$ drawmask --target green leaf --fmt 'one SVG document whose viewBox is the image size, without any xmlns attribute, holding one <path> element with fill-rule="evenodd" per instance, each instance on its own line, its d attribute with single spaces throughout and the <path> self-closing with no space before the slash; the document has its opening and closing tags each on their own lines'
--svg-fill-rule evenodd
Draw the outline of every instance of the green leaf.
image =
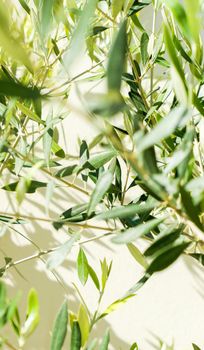
<svg viewBox="0 0 204 350">
<path fill-rule="evenodd" d="M 124 1 L 125 0 L 112 0 L 112 15 L 114 19 L 116 18 L 119 13 L 122 9 Z"/>
<path fill-rule="evenodd" d="M 31 180 L 28 185 L 26 189 L 26 193 L 32 194 L 30 193 L 35 193 L 35 191 L 39 188 L 43 188 L 47 186 L 47 183 L 42 182 L 34 180 Z M 13 182 L 15 183 L 8 184 L 1 188 L 2 189 L 8 191 L 16 191 L 19 183 L 19 181 L 17 182 Z"/>
<path fill-rule="evenodd" d="M 6 288 L 4 283 L 0 281 L 0 319 L 3 318 L 4 313 L 5 314 L 7 306 L 6 299 Z M 2 322 L 2 321 L 1 319 L 0 326 Z"/>
<path fill-rule="evenodd" d="M 184 242 L 173 247 L 160 254 L 154 259 L 150 265 L 147 270 L 147 273 L 151 274 L 162 270 L 167 268 L 168 267 L 174 262 L 178 259 L 178 258 L 190 244 L 189 242 Z"/>
<path fill-rule="evenodd" d="M 20 206 L 23 201 L 28 190 L 30 185 L 30 181 L 31 181 L 29 177 L 28 178 L 24 177 L 21 177 L 16 187 L 16 198 Z"/>
<path fill-rule="evenodd" d="M 97 339 L 93 339 L 89 345 L 87 346 L 87 350 L 94 350 L 96 347 L 97 343 Z"/>
<path fill-rule="evenodd" d="M 53 117 L 52 113 L 50 113 L 47 118 L 46 123 L 45 134 L 44 132 L 43 139 L 43 147 L 45 159 L 47 166 L 49 167 L 51 151 L 53 138 L 53 123 L 52 121 Z"/>
<path fill-rule="evenodd" d="M 164 27 L 164 37 L 167 51 L 170 57 L 172 66 L 172 78 L 174 86 L 174 87 L 178 100 L 186 106 L 187 106 L 188 98 L 188 90 L 186 82 L 185 75 L 177 55 L 173 41 L 170 31 L 166 25 Z"/>
<path fill-rule="evenodd" d="M 17 148 L 17 150 L 22 156 L 26 158 L 27 154 L 27 143 L 25 139 L 25 137 L 21 137 L 19 142 L 16 148 Z M 24 159 L 16 157 L 15 163 L 15 167 L 14 171 L 18 177 L 24 165 Z"/>
<path fill-rule="evenodd" d="M 188 166 L 189 161 L 189 157 L 191 156 L 193 146 L 194 130 L 189 130 L 184 136 L 181 142 L 171 157 L 171 158 L 168 159 L 168 163 L 165 169 L 165 174 L 167 174 L 171 171 L 177 167 L 180 178 L 184 178 L 184 175 Z"/>
<path fill-rule="evenodd" d="M 79 204 L 75 206 L 70 208 L 62 213 L 60 216 L 60 217 L 63 221 L 64 219 L 68 220 L 73 218 L 79 215 L 80 214 L 84 213 L 88 208 L 88 203 L 82 203 L 84 204 Z"/>
<path fill-rule="evenodd" d="M 68 315 L 67 302 L 65 301 L 62 305 L 59 311 L 55 320 L 53 329 L 51 341 L 51 345 L 50 350 L 61 350 L 64 343 L 65 337 L 66 337 L 68 320 Z"/>
<path fill-rule="evenodd" d="M 87 281 L 89 273 L 88 265 L 88 261 L 84 252 L 82 248 L 80 248 L 77 260 L 77 265 L 78 275 L 80 280 L 83 285 L 85 285 Z"/>
<path fill-rule="evenodd" d="M 103 166 L 107 163 L 113 158 L 117 155 L 117 153 L 116 151 L 111 149 L 111 150 L 106 151 L 95 154 L 91 156 L 90 157 L 87 163 L 85 163 L 84 167 L 87 166 L 87 167 L 90 166 L 90 169 L 98 169 Z"/>
<path fill-rule="evenodd" d="M 71 337 L 71 350 L 80 350 L 81 348 L 81 333 L 79 325 L 80 324 L 76 321 L 73 322 Z"/>
<path fill-rule="evenodd" d="M 81 168 L 76 165 L 78 164 L 73 164 L 75 165 L 71 165 L 61 169 L 55 173 L 55 176 L 58 177 L 62 178 L 68 176 L 75 174 L 75 173 Z"/>
<path fill-rule="evenodd" d="M 148 265 L 145 258 L 138 248 L 134 245 L 132 243 L 128 243 L 127 246 L 128 249 L 130 253 L 133 257 L 140 265 L 146 269 Z"/>
<path fill-rule="evenodd" d="M 196 344 L 192 343 L 193 349 L 196 350 L 201 350 L 200 347 L 199 348 Z"/>
<path fill-rule="evenodd" d="M 119 92 L 120 90 L 125 61 L 127 41 L 126 32 L 126 21 L 124 21 L 120 27 L 119 31 L 113 43 L 109 56 L 107 71 L 108 88 L 110 91 L 114 90 Z"/>
<path fill-rule="evenodd" d="M 78 322 L 80 327 L 81 335 L 81 346 L 83 347 L 86 343 L 88 339 L 89 335 L 90 327 L 89 319 L 86 311 L 82 304 L 81 304 L 79 309 L 78 316 Z"/>
<path fill-rule="evenodd" d="M 180 27 L 184 35 L 185 35 L 188 39 L 191 34 L 189 28 L 188 20 L 187 19 L 187 15 L 185 10 L 181 3 L 177 0 L 166 0 L 166 4 L 168 5 L 172 12 Z"/>
<path fill-rule="evenodd" d="M 186 191 L 184 187 L 180 186 L 180 192 L 183 206 L 188 216 L 196 225 L 199 229 L 203 230 L 203 226 L 199 218 L 200 210 L 199 206 L 195 205 L 193 202 L 191 195 L 188 191 Z"/>
<path fill-rule="evenodd" d="M 80 204 L 70 208 L 61 214 L 59 220 L 54 222 L 53 221 L 53 225 L 57 230 L 60 228 L 65 224 L 68 222 L 78 222 L 83 221 L 88 219 L 87 216 L 86 211 L 88 207 L 88 204 L 84 203 L 85 204 Z"/>
<path fill-rule="evenodd" d="M 28 14 L 30 14 L 30 9 L 25 0 L 18 0 L 21 5 Z"/>
<path fill-rule="evenodd" d="M 40 124 L 43 124 L 44 126 L 44 121 L 42 121 L 38 115 L 30 109 L 28 108 L 24 105 L 18 101 L 17 100 L 16 105 L 21 112 L 30 119 Z"/>
<path fill-rule="evenodd" d="M 102 340 L 102 342 L 99 348 L 99 350 L 108 350 L 108 348 L 110 340 L 110 335 L 109 330 L 107 330 Z"/>
<path fill-rule="evenodd" d="M 132 346 L 130 348 L 130 350 L 139 350 L 138 345 L 136 343 L 132 344 Z"/>
<path fill-rule="evenodd" d="M 0 215 L 0 221 L 5 222 L 12 224 L 25 224 L 26 222 L 26 221 L 21 219 L 17 219 L 13 217 L 9 216 Z"/>
<path fill-rule="evenodd" d="M 125 304 L 128 300 L 134 296 L 136 295 L 129 295 L 117 300 L 107 307 L 103 313 L 99 316 L 98 320 L 103 318 L 107 315 L 118 309 L 121 305 Z"/>
<path fill-rule="evenodd" d="M 108 29 L 108 27 L 102 26 L 97 26 L 93 27 L 92 31 L 91 36 L 95 36 L 95 35 L 99 34 Z"/>
<path fill-rule="evenodd" d="M 189 27 L 191 34 L 193 40 L 196 45 L 196 48 L 193 44 L 192 47 L 194 51 L 195 49 L 195 57 L 196 55 L 199 60 L 200 53 L 199 51 L 200 49 L 200 36 L 202 21 L 200 17 L 201 5 L 202 2 L 198 1 L 200 0 L 197 0 L 192 3 L 192 1 L 190 0 L 185 0 L 184 3 L 186 8 L 186 12 L 188 20 Z M 198 57 L 197 55 L 198 53 Z"/>
<path fill-rule="evenodd" d="M 69 50 L 68 51 L 65 55 L 64 57 L 64 61 L 67 68 L 69 68 L 71 64 L 75 61 L 77 55 L 80 55 L 80 53 L 85 43 L 85 41 L 88 31 L 90 23 L 91 20 L 94 15 L 95 10 L 98 2 L 98 0 L 87 0 L 87 1 L 82 11 L 76 28 L 72 36 Z"/>
<path fill-rule="evenodd" d="M 145 65 L 148 59 L 148 53 L 147 49 L 149 40 L 149 37 L 147 33 L 145 32 L 144 31 L 141 37 L 141 44 L 140 42 L 141 50 L 141 56 L 143 65 Z"/>
<path fill-rule="evenodd" d="M 36 88 L 30 88 L 32 87 L 25 86 L 19 83 L 13 82 L 15 81 L 0 80 L 0 95 L 7 96 L 22 97 L 20 98 L 27 99 L 33 99 L 33 100 L 37 99 L 41 97 L 40 91 L 35 87 Z"/>
<path fill-rule="evenodd" d="M 147 249 L 144 253 L 145 256 L 151 256 L 158 252 L 160 249 L 164 248 L 178 239 L 181 234 L 182 234 L 184 227 L 182 224 L 180 227 L 169 229 L 166 232 L 162 233 L 162 236 L 158 237 Z"/>
<path fill-rule="evenodd" d="M 108 267 L 108 265 L 105 257 L 101 263 L 101 267 L 102 273 L 101 279 L 102 291 L 104 291 L 111 269 L 112 265 L 112 261 Z"/>
<path fill-rule="evenodd" d="M 89 207 L 87 213 L 88 216 L 92 215 L 91 214 L 95 209 L 97 205 L 103 198 L 106 193 L 110 187 L 112 183 L 113 179 L 113 173 L 112 169 L 109 168 L 109 169 L 102 173 L 99 178 L 93 191 L 90 198 Z"/>
<path fill-rule="evenodd" d="M 28 295 L 27 307 L 26 320 L 21 330 L 21 334 L 24 338 L 29 336 L 35 329 L 37 326 L 39 322 L 39 304 L 37 292 L 36 293 L 35 289 L 31 289 Z"/>
<path fill-rule="evenodd" d="M 171 135 L 176 129 L 182 121 L 187 121 L 190 116 L 189 112 L 187 111 L 185 107 L 181 106 L 179 106 L 171 111 L 168 115 L 161 120 L 150 132 L 145 135 L 139 140 L 138 147 L 138 152 L 141 152 L 147 149 L 165 139 Z"/>
<path fill-rule="evenodd" d="M 142 214 L 148 211 L 149 211 L 153 210 L 156 206 L 158 202 L 154 201 L 152 203 L 132 204 L 127 205 L 113 208 L 96 216 L 96 219 L 100 220 L 117 219 L 117 218 L 122 219 L 126 218 L 133 217 L 138 214 Z"/>
<path fill-rule="evenodd" d="M 135 0 L 133 4 L 129 10 L 128 15 L 129 16 L 131 16 L 135 14 L 140 11 L 151 3 L 151 0 L 147 0 L 140 2 L 142 1 Z"/>
<path fill-rule="evenodd" d="M 145 275 L 137 282 L 127 291 L 126 295 L 130 295 L 134 294 L 148 281 L 151 276 L 151 274 L 145 273 Z"/>
<path fill-rule="evenodd" d="M 12 320 L 15 316 L 15 315 L 17 308 L 17 303 L 19 302 L 21 295 L 20 293 L 17 293 L 16 297 L 10 302 L 7 310 L 7 314 L 6 317 L 7 321 L 12 321 Z"/>
<path fill-rule="evenodd" d="M 73 234 L 73 236 L 67 241 L 63 244 L 58 247 L 51 253 L 50 252 L 50 256 L 47 261 L 47 265 L 46 263 L 48 269 L 54 269 L 56 268 L 63 263 L 67 256 L 71 250 L 74 244 L 79 238 L 79 234 Z"/>
<path fill-rule="evenodd" d="M 193 63 L 192 60 L 189 55 L 184 49 L 182 45 L 182 41 L 180 40 L 174 35 L 173 37 L 173 41 L 176 47 L 176 48 L 185 60 L 189 62 L 189 63 Z"/>
<path fill-rule="evenodd" d="M 65 158 L 65 154 L 64 150 L 60 147 L 54 139 L 53 138 L 52 147 L 52 151 L 56 156 L 61 158 Z"/>
<path fill-rule="evenodd" d="M 202 265 L 204 266 L 204 254 L 200 253 L 193 253 L 188 255 L 190 255 L 191 256 L 195 259 Z"/>
<path fill-rule="evenodd" d="M 130 228 L 126 230 L 121 233 L 117 234 L 112 240 L 114 243 L 121 244 L 125 244 L 133 242 L 137 239 L 151 232 L 151 230 L 152 230 L 159 226 L 158 225 L 164 221 L 164 217 L 163 219 L 154 219 L 150 220 L 143 224 L 140 224 L 132 228 Z"/>
<path fill-rule="evenodd" d="M 100 285 L 99 280 L 95 272 L 91 266 L 89 265 L 88 264 L 88 269 L 89 275 L 91 278 L 97 289 L 100 291 Z"/>
<path fill-rule="evenodd" d="M 43 39 L 47 39 L 46 38 L 49 32 L 51 25 L 53 17 L 52 10 L 53 10 L 53 6 L 55 1 L 53 0 L 48 0 L 50 1 L 45 0 L 41 0 L 42 2 L 40 15 L 41 19 L 41 34 Z"/>
<path fill-rule="evenodd" d="M 88 203 L 81 203 L 83 204 L 78 204 L 73 207 L 70 208 L 62 213 L 60 216 L 61 219 L 70 219 L 86 211 L 88 207 Z"/>
</svg>

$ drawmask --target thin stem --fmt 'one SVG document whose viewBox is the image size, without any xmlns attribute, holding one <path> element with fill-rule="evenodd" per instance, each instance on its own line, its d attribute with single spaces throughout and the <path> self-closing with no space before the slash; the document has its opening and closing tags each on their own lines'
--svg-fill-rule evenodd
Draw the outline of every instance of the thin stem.
<svg viewBox="0 0 204 350">
<path fill-rule="evenodd" d="M 59 177 L 57 177 L 54 175 L 49 171 L 43 168 L 38 169 L 43 172 L 53 178 L 57 181 L 61 182 L 67 186 L 72 188 L 88 196 L 89 196 L 89 193 L 85 190 L 80 187 L 65 180 Z M 25 161 L 29 161 L 32 165 L 35 165 L 35 162 L 34 162 L 30 159 L 27 157 L 26 157 L 14 148 L 11 148 L 13 152 L 17 154 L 19 157 Z"/>
<path fill-rule="evenodd" d="M 131 168 L 129 163 L 127 170 L 127 173 L 124 187 L 122 195 L 121 204 L 122 206 L 124 203 L 125 196 L 127 189 L 128 181 L 130 173 Z"/>
<path fill-rule="evenodd" d="M 77 79 L 90 72 L 95 68 L 104 62 L 104 60 L 102 60 L 96 64 L 88 69 L 78 74 L 69 80 L 65 82 L 59 86 L 58 87 L 54 87 L 54 88 L 48 91 L 48 95 L 53 92 L 65 86 L 70 84 L 76 80 Z"/>
<path fill-rule="evenodd" d="M 57 249 L 55 248 L 56 249 L 51 249 L 49 250 L 38 252 L 30 256 L 14 261 L 7 264 L 5 268 L 6 270 L 12 267 L 16 266 L 25 262 L 33 260 L 39 258 L 44 255 L 46 255 L 54 251 L 55 250 Z"/>
<path fill-rule="evenodd" d="M 104 234 L 102 234 L 102 235 L 91 238 L 78 243 L 80 245 L 86 244 L 90 242 L 95 241 L 108 236 L 112 235 L 116 233 L 116 231 L 112 232 L 111 232 Z"/>
<path fill-rule="evenodd" d="M 9 161 L 11 154 L 9 153 L 8 152 L 3 162 L 0 167 L 0 175 L 1 175 L 3 171 L 6 166 L 8 161 Z M 21 136 L 19 135 L 18 135 L 15 140 L 12 146 L 12 148 L 16 149 L 15 148 L 18 144 L 20 140 Z M 28 118 L 27 116 L 22 126 L 22 129 L 25 128 L 29 120 L 29 116 Z"/>
<path fill-rule="evenodd" d="M 89 316 L 90 318 L 91 316 L 91 314 L 85 301 L 80 291 L 75 283 L 72 283 L 78 294 L 87 312 Z"/>
<path fill-rule="evenodd" d="M 24 219 L 31 221 L 35 221 L 52 222 L 59 222 L 70 226 L 74 226 L 78 227 L 94 229 L 101 230 L 110 231 L 114 231 L 112 228 L 99 226 L 95 225 L 83 224 L 78 223 L 68 222 L 61 220 L 58 219 L 60 218 L 51 218 L 35 217 L 28 215 L 27 215 L 16 213 L 0 212 L 0 215 L 3 216 L 8 216 L 19 220 Z"/>
<path fill-rule="evenodd" d="M 95 323 L 97 322 L 98 318 L 98 314 L 101 302 L 104 294 L 104 290 L 100 292 L 100 295 L 98 300 L 98 304 L 93 316 L 91 322 L 90 327 L 90 331 L 91 331 Z"/>
<path fill-rule="evenodd" d="M 138 85 L 141 96 L 143 102 L 145 107 L 146 107 L 147 111 L 149 110 L 149 105 L 146 98 L 145 93 L 143 89 L 141 81 L 141 77 L 139 77 L 137 70 L 136 70 L 133 58 L 130 52 L 128 52 L 128 57 L 133 70 L 134 74 L 136 78 L 136 81 Z"/>
<path fill-rule="evenodd" d="M 104 17 L 110 21 L 115 24 L 117 24 L 116 20 L 115 20 L 112 18 L 106 13 L 101 9 L 98 7 L 97 8 L 97 9 Z"/>
<path fill-rule="evenodd" d="M 24 258 L 14 261 L 12 261 L 7 264 L 6 263 L 5 270 L 6 270 L 12 267 L 14 267 L 23 263 L 40 258 L 41 260 L 42 256 L 44 256 L 54 252 L 59 248 L 57 247 L 46 250 L 37 252 L 34 254 Z M 75 246 L 77 245 L 81 246 L 80 245 L 86 244 L 90 242 L 95 241 L 108 236 L 112 235 L 117 232 L 110 232 L 108 233 L 88 239 L 78 243 L 74 244 Z M 43 261 L 44 263 L 44 260 Z"/>
<path fill-rule="evenodd" d="M 4 344 L 6 344 L 10 349 L 15 350 L 19 350 L 7 340 L 5 339 L 1 336 L 0 337 L 2 341 L 3 339 Z"/>
</svg>

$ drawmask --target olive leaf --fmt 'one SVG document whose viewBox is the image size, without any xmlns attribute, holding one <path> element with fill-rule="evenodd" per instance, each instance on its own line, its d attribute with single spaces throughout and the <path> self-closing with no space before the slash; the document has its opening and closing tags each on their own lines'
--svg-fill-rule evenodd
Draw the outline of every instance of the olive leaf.
<svg viewBox="0 0 204 350">
<path fill-rule="evenodd" d="M 68 317 L 68 313 L 67 304 L 66 300 L 62 305 L 56 317 L 53 328 L 51 342 L 50 350 L 61 350 L 64 343 L 67 331 Z"/>
</svg>

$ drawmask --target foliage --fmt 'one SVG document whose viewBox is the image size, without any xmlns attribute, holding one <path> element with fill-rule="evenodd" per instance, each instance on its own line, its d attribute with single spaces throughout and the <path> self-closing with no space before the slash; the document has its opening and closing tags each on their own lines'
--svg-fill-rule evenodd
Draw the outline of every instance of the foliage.
<svg viewBox="0 0 204 350">
<path fill-rule="evenodd" d="M 62 349 L 69 321 L 71 329 L 70 343 L 71 349 L 95 349 L 95 342 L 90 343 L 90 334 L 94 324 L 132 297 L 152 275 L 168 267 L 183 253 L 203 264 L 204 224 L 203 216 L 204 198 L 204 166 L 202 134 L 204 110 L 203 87 L 203 44 L 201 35 L 203 28 L 202 17 L 204 9 L 202 0 L 189 1 L 151 0 L 137 1 L 58 0 L 8 1 L 2 0 L 0 6 L 0 40 L 1 54 L 0 81 L 0 161 L 1 191 L 15 191 L 19 208 L 18 212 L 0 212 L 1 236 L 5 229 L 12 230 L 35 220 L 40 222 L 39 218 L 28 216 L 20 211 L 23 201 L 41 188 L 45 188 L 47 199 L 51 198 L 54 191 L 65 186 L 83 194 L 84 201 L 75 206 L 66 209 L 56 218 L 47 217 L 42 219 L 52 223 L 52 230 L 67 229 L 69 239 L 59 247 L 39 251 L 33 256 L 16 260 L 7 256 L 0 270 L 1 277 L 5 277 L 9 269 L 32 259 L 49 255 L 46 266 L 53 271 L 65 261 L 74 244 L 79 247 L 76 265 L 81 290 L 75 285 L 76 293 L 80 295 L 88 279 L 92 280 L 98 295 L 99 305 L 92 316 L 83 298 L 80 303 L 78 315 L 72 314 L 68 322 L 68 311 L 66 301 L 57 315 L 52 334 L 51 349 Z M 144 270 L 144 275 L 129 291 L 100 314 L 99 308 L 113 264 L 101 260 L 101 276 L 97 275 L 89 260 L 83 245 L 89 241 L 102 240 L 106 236 L 110 237 L 113 243 L 125 246 Z M 26 322 L 21 326 L 15 299 L 9 303 L 5 295 L 5 287 L 1 283 L 1 326 L 9 322 L 14 328 L 21 348 L 38 323 L 38 304 L 36 292 L 32 290 L 29 296 Z M 98 127 L 98 133 L 92 141 L 80 140 L 78 156 L 69 155 L 64 147 L 58 131 L 73 109 L 90 123 Z M 71 86 L 82 81 L 106 82 L 106 88 L 102 93 L 88 92 L 82 97 L 83 111 L 71 105 L 69 97 Z M 78 63 L 82 49 L 91 67 L 73 77 L 72 72 L 73 66 Z M 144 27 L 142 17 L 144 10 L 152 13 L 152 31 Z M 86 228 L 102 230 L 103 234 L 84 240 L 83 235 Z M 108 330 L 99 346 L 101 350 L 108 349 L 110 335 Z M 137 244 L 140 237 L 149 245 L 143 253 Z M 47 176 L 50 181 L 39 181 L 39 172 Z M 2 338 L 2 342 L 8 346 L 9 340 Z M 4 181 L 12 175 L 12 182 Z M 138 349 L 134 343 L 130 349 Z M 60 107 L 56 113 L 56 102 Z"/>
<path fill-rule="evenodd" d="M 18 306 L 19 300 L 21 296 L 19 292 L 13 299 L 8 299 L 6 287 L 1 281 L 0 286 L 0 328 L 2 332 L 5 325 L 10 325 L 11 329 L 14 331 L 17 338 L 19 347 L 22 348 L 24 345 L 27 339 L 33 332 L 38 324 L 39 320 L 39 306 L 37 292 L 33 289 L 31 289 L 28 295 L 26 316 L 24 322 L 22 323 Z M 3 332 L 0 336 L 0 340 L 1 348 L 5 344 L 8 348 L 12 348 L 9 337 L 8 340 Z"/>
</svg>

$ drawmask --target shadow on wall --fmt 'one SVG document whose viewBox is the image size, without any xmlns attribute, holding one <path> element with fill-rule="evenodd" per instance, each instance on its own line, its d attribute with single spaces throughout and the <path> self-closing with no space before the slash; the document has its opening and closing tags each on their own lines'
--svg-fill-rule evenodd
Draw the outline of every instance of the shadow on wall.
<svg viewBox="0 0 204 350">
<path fill-rule="evenodd" d="M 9 270 L 6 277 L 7 284 L 9 285 L 9 295 L 14 296 L 19 289 L 22 293 L 20 307 L 23 317 L 25 317 L 26 303 L 27 293 L 32 286 L 37 290 L 39 296 L 40 312 L 40 324 L 35 332 L 26 343 L 25 350 L 48 350 L 50 341 L 50 334 L 55 316 L 66 295 L 68 299 L 69 307 L 71 311 L 77 313 L 80 301 L 71 282 L 79 283 L 76 274 L 76 255 L 78 251 L 74 251 L 58 270 L 55 274 L 47 270 L 45 262 L 47 257 L 40 260 L 32 260 L 19 265 Z M 41 222 L 36 220 L 22 226 L 14 225 L 15 231 L 8 229 L 5 235 L 1 239 L 1 247 L 6 256 L 12 257 L 15 261 L 31 255 L 35 253 L 38 246 L 42 249 L 48 249 L 68 240 L 66 227 L 56 232 L 51 223 Z M 59 188 L 53 197 L 49 212 L 50 217 L 55 218 L 70 206 L 81 203 L 82 199 L 74 193 L 71 189 Z M 45 197 L 45 189 L 40 189 L 33 195 L 26 195 L 26 199 L 20 212 L 25 213 L 33 217 L 46 217 L 45 208 L 46 204 Z M 111 256 L 113 249 L 105 242 L 98 242 L 94 243 L 95 249 L 88 252 L 88 257 L 98 265 L 99 259 L 107 255 Z M 101 338 L 107 328 L 111 328 L 110 324 L 105 320 L 101 320 L 97 326 L 93 333 L 93 337 Z M 114 347 L 128 349 L 128 344 L 115 334 L 114 330 L 111 330 L 111 341 Z M 90 300 L 96 298 L 95 292 L 93 292 L 93 285 L 90 285 L 86 291 L 87 296 Z M 15 193 L 8 192 L 4 192 L 7 198 L 7 203 L 15 203 L 15 199 Z M 98 233 L 86 230 L 83 233 L 83 237 L 90 237 Z M 67 338 L 65 349 L 68 348 L 69 338 Z M 12 209 L 8 209 L 8 212 L 14 212 L 15 204 Z M 14 337 L 8 333 L 7 336 L 15 341 Z M 94 255 L 97 250 L 97 256 Z"/>
</svg>

